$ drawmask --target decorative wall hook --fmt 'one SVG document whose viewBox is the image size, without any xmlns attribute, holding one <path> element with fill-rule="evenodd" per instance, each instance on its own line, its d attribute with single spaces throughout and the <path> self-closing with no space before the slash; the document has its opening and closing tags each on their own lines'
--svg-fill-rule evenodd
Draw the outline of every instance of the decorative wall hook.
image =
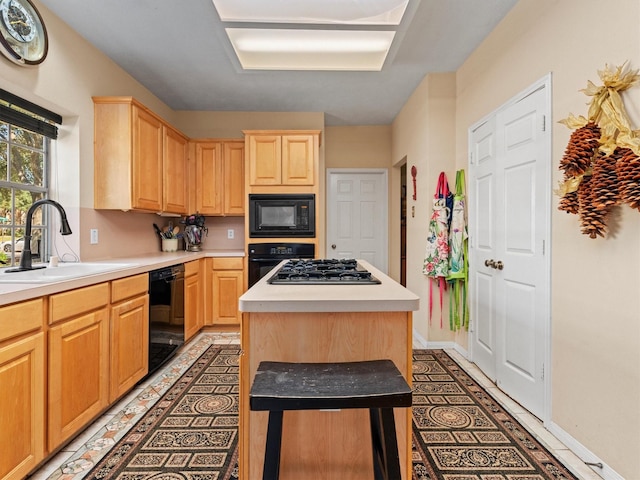
<svg viewBox="0 0 640 480">
<path fill-rule="evenodd" d="M 416 184 L 417 168 L 414 166 L 412 166 L 411 169 L 412 180 L 413 186 L 413 200 L 415 200 L 417 199 L 416 192 Z"/>
</svg>

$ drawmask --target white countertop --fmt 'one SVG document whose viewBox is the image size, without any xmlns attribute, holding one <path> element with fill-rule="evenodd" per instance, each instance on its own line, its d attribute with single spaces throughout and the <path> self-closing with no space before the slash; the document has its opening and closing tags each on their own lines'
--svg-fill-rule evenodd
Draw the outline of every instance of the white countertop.
<svg viewBox="0 0 640 480">
<path fill-rule="evenodd" d="M 147 272 L 156 269 L 208 257 L 245 257 L 245 252 L 241 250 L 203 250 L 199 252 L 188 252 L 184 251 L 172 252 L 159 252 L 140 256 L 120 258 L 114 258 L 109 260 L 95 261 L 91 260 L 90 263 L 105 263 L 130 264 L 125 268 L 119 269 L 88 276 L 73 278 L 68 280 L 49 283 L 0 283 L 0 305 L 4 305 L 78 288 L 98 283 Z"/>
<path fill-rule="evenodd" d="M 359 263 L 381 281 L 379 285 L 272 285 L 266 282 L 271 275 L 267 275 L 241 296 L 239 302 L 239 310 L 245 312 L 356 312 L 379 311 L 416 311 L 419 307 L 419 297 L 365 261 L 358 259 Z M 275 267 L 273 273 L 280 267 Z M 286 263 L 285 259 L 280 265 Z"/>
</svg>

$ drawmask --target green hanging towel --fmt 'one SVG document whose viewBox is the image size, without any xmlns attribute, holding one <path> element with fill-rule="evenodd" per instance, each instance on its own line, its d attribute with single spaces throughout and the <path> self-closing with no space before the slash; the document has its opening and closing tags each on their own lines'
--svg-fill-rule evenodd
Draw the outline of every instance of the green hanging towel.
<svg viewBox="0 0 640 480">
<path fill-rule="evenodd" d="M 464 170 L 458 170 L 456 174 L 455 193 L 453 199 L 453 206 L 451 214 L 451 224 L 449 232 L 449 273 L 446 280 L 452 285 L 449 298 L 449 317 L 451 330 L 458 330 L 462 327 L 468 327 L 469 316 L 466 301 L 467 293 L 466 289 L 468 278 L 468 235 L 466 221 L 465 179 Z"/>
</svg>

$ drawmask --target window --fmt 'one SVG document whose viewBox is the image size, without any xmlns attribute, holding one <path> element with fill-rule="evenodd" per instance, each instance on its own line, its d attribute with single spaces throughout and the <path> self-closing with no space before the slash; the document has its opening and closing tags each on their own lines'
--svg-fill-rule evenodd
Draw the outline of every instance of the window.
<svg viewBox="0 0 640 480">
<path fill-rule="evenodd" d="M 57 137 L 57 130 L 48 119 L 40 114 L 44 110 L 4 91 L 0 90 L 0 258 L 1 266 L 10 266 L 19 262 L 23 247 L 27 212 L 34 202 L 48 197 L 50 154 L 51 138 Z M 48 209 L 40 208 L 33 213 L 31 250 L 34 263 L 48 259 L 49 245 L 48 218 L 51 214 Z"/>
</svg>

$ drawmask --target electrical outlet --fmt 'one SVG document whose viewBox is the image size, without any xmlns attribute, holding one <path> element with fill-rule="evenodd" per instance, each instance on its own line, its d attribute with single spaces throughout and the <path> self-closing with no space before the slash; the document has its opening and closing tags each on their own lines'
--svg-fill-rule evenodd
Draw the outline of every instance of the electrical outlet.
<svg viewBox="0 0 640 480">
<path fill-rule="evenodd" d="M 227 238 L 230 239 L 234 239 L 235 233 L 233 229 L 228 229 L 227 232 Z"/>
<path fill-rule="evenodd" d="M 90 244 L 98 244 L 98 229 L 91 229 L 90 232 Z"/>
</svg>

